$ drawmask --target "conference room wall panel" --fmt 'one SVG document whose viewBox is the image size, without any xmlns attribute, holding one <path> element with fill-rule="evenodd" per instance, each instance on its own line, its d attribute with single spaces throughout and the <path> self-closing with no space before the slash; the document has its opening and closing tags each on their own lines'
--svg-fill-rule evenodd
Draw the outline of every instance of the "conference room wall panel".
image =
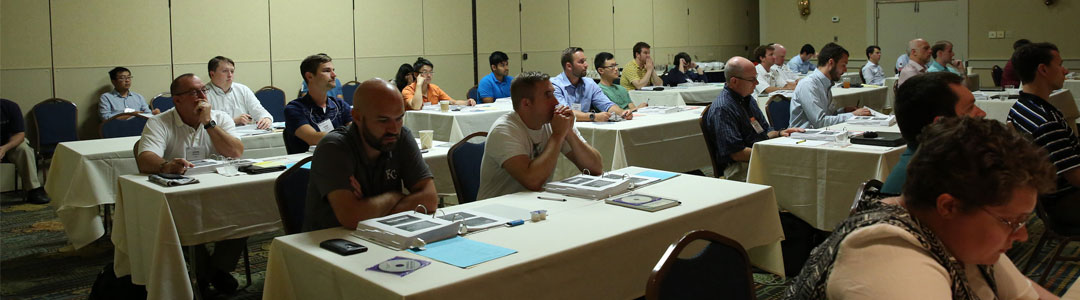
<svg viewBox="0 0 1080 300">
<path fill-rule="evenodd" d="M 688 22 L 688 37 L 690 45 L 721 45 L 721 17 L 726 11 L 725 4 L 730 8 L 734 8 L 733 3 L 724 3 L 719 0 L 688 0 L 687 5 L 689 9 Z"/>
<path fill-rule="evenodd" d="M 688 8 L 686 0 L 657 0 L 652 2 L 654 18 L 653 20 L 654 47 L 682 47 L 690 45 L 689 36 Z"/>
<path fill-rule="evenodd" d="M 206 64 L 213 56 L 224 56 L 236 61 L 255 61 L 270 62 L 270 37 L 269 2 L 265 0 L 239 0 L 227 1 L 203 0 L 173 1 L 171 9 L 172 19 L 173 63 L 179 64 L 198 63 Z"/>
<path fill-rule="evenodd" d="M 1076 1 L 1057 1 L 1051 6 L 1044 5 L 1042 1 L 1030 2 L 1019 2 L 1007 0 L 981 0 L 977 1 L 969 1 L 969 46 L 971 50 L 969 57 L 982 60 L 997 60 L 1002 68 L 1013 52 L 1012 43 L 1021 38 L 1025 38 L 1037 42 L 1048 41 L 1058 45 L 1063 59 L 1080 59 L 1080 42 L 1075 29 L 1080 28 L 1080 4 Z M 1005 31 L 1005 38 L 995 39 L 988 38 L 989 31 Z"/>
<path fill-rule="evenodd" d="M 560 63 L 561 57 L 561 52 L 566 48 L 555 51 L 535 51 L 529 52 L 529 59 L 521 62 L 522 65 L 525 71 L 538 71 L 548 74 L 553 77 L 564 71 Z M 585 55 L 590 58 L 597 53 L 586 49 Z"/>
<path fill-rule="evenodd" d="M 170 54 L 169 9 L 167 1 L 124 0 L 96 1 L 59 0 L 50 2 L 52 6 L 52 35 L 54 68 L 75 67 L 100 67 L 121 65 L 130 66 L 167 65 L 171 63 Z"/>
<path fill-rule="evenodd" d="M 495 51 L 502 51 L 507 53 L 514 52 L 521 53 L 521 40 L 519 2 L 502 0 L 476 0 L 477 16 L 476 20 L 477 26 L 477 38 L 478 58 L 483 58 Z M 481 60 L 478 64 L 480 71 L 487 64 L 486 60 Z M 515 60 L 520 58 L 520 54 L 511 58 L 511 65 Z M 488 53 L 485 55 L 478 55 L 482 53 Z"/>
<path fill-rule="evenodd" d="M 52 71 L 48 68 L 35 68 L 31 69 L 8 69 L 0 70 L 0 97 L 10 100 L 18 104 L 25 116 L 33 106 L 45 99 L 52 98 Z"/>
<path fill-rule="evenodd" d="M 760 1 L 760 15 L 761 43 L 780 43 L 786 46 L 789 58 L 797 54 L 802 45 L 809 43 L 819 50 L 827 43 L 835 41 L 852 53 L 852 59 L 859 58 L 865 60 L 865 56 L 857 55 L 869 44 L 867 40 L 867 5 L 873 5 L 872 1 L 816 1 L 811 3 L 811 12 L 809 16 L 801 16 L 795 1 Z M 839 18 L 839 22 L 833 23 L 831 19 L 835 16 Z"/>
<path fill-rule="evenodd" d="M 273 76 L 273 85 L 283 90 L 286 95 L 286 99 L 290 101 L 296 98 L 302 86 L 303 78 L 300 72 L 300 64 L 303 58 L 292 60 L 275 60 L 270 63 L 270 69 Z M 340 56 L 335 58 L 332 54 L 328 54 L 331 56 L 337 78 L 343 84 L 349 81 L 355 80 L 355 61 L 349 56 Z M 254 89 L 260 88 L 248 85 Z"/>
<path fill-rule="evenodd" d="M 98 130 L 102 120 L 98 112 L 101 94 L 113 90 L 108 72 L 112 67 L 100 67 L 58 68 L 55 71 L 56 97 L 72 101 L 78 108 L 78 135 L 80 139 L 92 139 L 99 138 Z M 144 96 L 148 102 L 161 91 L 168 91 L 172 78 L 172 69 L 169 64 L 162 65 L 128 65 L 133 77 L 131 90 Z M 24 112 L 28 112 L 29 108 L 24 108 Z"/>
<path fill-rule="evenodd" d="M 610 0 L 570 0 L 569 5 L 569 13 L 570 45 L 584 48 L 593 51 L 596 49 L 612 49 L 615 47 L 614 42 L 614 17 L 612 12 L 613 2 Z"/>
<path fill-rule="evenodd" d="M 356 76 L 358 81 L 362 82 L 368 79 L 377 77 L 388 81 L 394 78 L 400 65 L 406 63 L 412 65 L 418 56 L 387 56 L 385 57 L 357 57 L 355 63 L 357 65 Z M 437 66 L 442 67 L 441 64 L 435 63 Z M 446 76 L 450 77 L 449 70 Z M 342 80 L 343 85 L 346 81 Z M 440 78 L 435 79 L 438 82 Z"/>
<path fill-rule="evenodd" d="M 278 80 L 279 76 L 285 80 L 299 82 L 297 74 L 299 62 L 309 55 L 320 53 L 325 53 L 335 59 L 335 67 L 340 70 L 351 70 L 345 74 L 351 79 L 353 66 L 343 67 L 343 63 L 337 62 L 337 58 L 354 58 L 353 29 L 351 25 L 353 4 L 351 0 L 315 0 L 305 1 L 269 0 L 271 44 L 270 50 L 274 73 L 275 84 L 279 84 Z M 282 74 L 276 73 L 279 69 L 278 64 L 289 64 L 296 63 L 295 71 L 290 68 L 287 73 Z M 338 77 L 343 77 L 340 71 Z"/>
<path fill-rule="evenodd" d="M 32 0 L 5 0 L 0 3 L 0 54 L 0 69 L 8 70 L 15 69 L 46 68 L 51 67 L 50 31 L 49 14 L 49 5 L 48 1 Z"/>
<path fill-rule="evenodd" d="M 545 51 L 560 51 L 569 46 L 569 9 L 567 0 L 521 0 L 522 8 L 520 26 L 523 52 L 529 53 L 531 61 L 534 52 Z"/>
<path fill-rule="evenodd" d="M 387 5 L 388 1 L 374 0 L 356 0 L 355 21 L 355 45 L 357 58 L 369 57 L 407 56 L 420 55 L 424 53 L 425 41 L 423 10 L 423 0 L 409 0 L 393 1 L 394 5 Z M 344 19 L 340 24 L 348 24 Z"/>
<path fill-rule="evenodd" d="M 248 86 L 252 91 L 256 91 L 260 88 L 265 86 L 272 85 L 270 77 L 271 73 L 271 65 L 269 61 L 235 61 L 235 72 L 233 81 Z M 178 76 L 185 73 L 192 73 L 199 77 L 205 84 L 209 85 L 211 80 L 208 73 L 207 66 L 207 62 L 196 63 L 178 64 L 173 65 L 174 73 Z M 298 73 L 296 78 L 299 78 Z"/>
<path fill-rule="evenodd" d="M 721 0 L 722 6 L 717 18 L 720 26 L 720 33 L 718 37 L 720 45 L 750 45 L 757 46 L 759 38 L 759 6 L 758 1 L 738 0 Z"/>
<path fill-rule="evenodd" d="M 473 62 L 471 53 L 469 54 L 445 55 L 431 55 L 424 57 L 431 60 L 435 67 L 435 74 L 432 82 L 436 84 L 454 99 L 466 99 L 466 93 L 474 84 L 472 73 Z M 396 72 L 397 68 L 395 66 L 390 72 Z"/>
<path fill-rule="evenodd" d="M 472 21 L 472 0 L 430 0 L 423 2 L 423 26 L 424 54 L 429 55 L 447 55 L 468 54 L 470 58 L 469 66 L 460 70 L 467 70 L 471 74 L 471 55 L 473 50 Z"/>
<path fill-rule="evenodd" d="M 492 52 L 478 52 L 477 59 L 478 80 L 486 76 L 491 73 L 489 58 Z M 521 52 L 509 52 L 503 51 L 509 57 L 508 66 L 510 76 L 516 76 L 522 72 Z"/>
<path fill-rule="evenodd" d="M 629 49 L 637 42 L 642 41 L 652 44 L 654 43 L 654 32 L 653 24 L 654 20 L 652 0 L 614 0 L 615 9 L 614 16 L 615 23 L 614 34 L 614 40 L 616 51 L 620 49 Z M 616 53 L 617 58 L 625 57 Z"/>
</svg>

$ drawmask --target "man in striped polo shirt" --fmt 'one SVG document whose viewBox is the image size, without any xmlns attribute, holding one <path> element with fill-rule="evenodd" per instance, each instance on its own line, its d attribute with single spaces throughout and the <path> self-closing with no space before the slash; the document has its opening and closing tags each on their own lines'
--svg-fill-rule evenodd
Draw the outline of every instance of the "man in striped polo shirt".
<svg viewBox="0 0 1080 300">
<path fill-rule="evenodd" d="M 1040 200 L 1048 211 L 1054 211 L 1060 222 L 1075 226 L 1080 226 L 1080 178 L 1080 141 L 1077 137 L 1060 111 L 1048 102 L 1051 91 L 1062 88 L 1067 70 L 1062 64 L 1062 59 L 1057 47 L 1049 43 L 1033 43 L 1017 49 L 1012 56 L 1011 61 L 1023 85 L 1019 98 L 1010 111 L 1008 118 L 1018 130 L 1030 134 L 1034 142 L 1048 150 L 1051 162 L 1056 166 L 1057 182 L 1057 190 L 1051 194 L 1042 196 Z"/>
</svg>

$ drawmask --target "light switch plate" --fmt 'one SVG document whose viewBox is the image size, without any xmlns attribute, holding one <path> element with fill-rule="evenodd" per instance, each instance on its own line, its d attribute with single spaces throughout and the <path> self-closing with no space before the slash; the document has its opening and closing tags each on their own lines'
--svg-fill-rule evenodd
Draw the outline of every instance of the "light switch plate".
<svg viewBox="0 0 1080 300">
<path fill-rule="evenodd" d="M 988 36 L 988 38 L 993 39 L 997 38 L 997 34 L 996 31 L 989 31 Z"/>
<path fill-rule="evenodd" d="M 1005 31 L 997 31 L 997 38 L 1001 39 L 1006 37 L 1005 35 Z"/>
</svg>

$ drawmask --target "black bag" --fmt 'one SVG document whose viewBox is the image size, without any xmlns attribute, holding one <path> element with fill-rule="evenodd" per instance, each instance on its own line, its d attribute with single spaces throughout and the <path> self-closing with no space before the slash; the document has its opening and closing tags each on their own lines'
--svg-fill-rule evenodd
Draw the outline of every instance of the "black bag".
<svg viewBox="0 0 1080 300">
<path fill-rule="evenodd" d="M 789 212 L 780 212 L 780 220 L 785 238 L 781 243 L 785 272 L 788 277 L 793 277 L 798 275 L 809 256 L 811 251 L 825 240 L 830 234 L 830 232 L 819 230 Z"/>
<path fill-rule="evenodd" d="M 130 275 L 118 278 L 116 276 L 113 269 L 113 263 L 108 263 L 97 277 L 93 285 L 88 299 L 92 300 L 105 299 L 146 299 L 147 297 L 145 286 L 132 284 Z"/>
</svg>

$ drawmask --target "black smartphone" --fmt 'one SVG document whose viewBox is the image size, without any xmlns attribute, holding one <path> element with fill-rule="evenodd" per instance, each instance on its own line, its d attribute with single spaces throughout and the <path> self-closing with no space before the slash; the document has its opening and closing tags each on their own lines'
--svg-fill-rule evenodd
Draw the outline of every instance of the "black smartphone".
<svg viewBox="0 0 1080 300">
<path fill-rule="evenodd" d="M 330 239 L 320 243 L 320 247 L 336 253 L 343 256 L 366 252 L 367 251 L 367 247 L 357 244 L 353 242 L 342 239 Z"/>
</svg>

